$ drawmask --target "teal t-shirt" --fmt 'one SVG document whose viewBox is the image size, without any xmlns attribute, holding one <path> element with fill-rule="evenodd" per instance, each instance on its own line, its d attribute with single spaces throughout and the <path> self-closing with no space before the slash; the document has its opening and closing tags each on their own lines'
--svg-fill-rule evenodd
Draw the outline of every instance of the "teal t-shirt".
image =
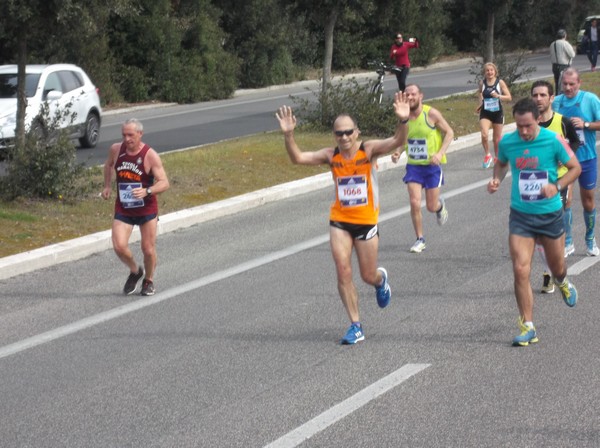
<svg viewBox="0 0 600 448">
<path fill-rule="evenodd" d="M 559 193 L 550 198 L 541 197 L 540 190 L 545 183 L 556 183 L 558 176 L 558 162 L 565 164 L 574 156 L 567 142 L 555 133 L 545 128 L 540 128 L 540 132 L 534 140 L 529 142 L 522 140 L 517 131 L 504 135 L 499 144 L 498 159 L 504 163 L 509 163 L 512 175 L 511 207 L 520 212 L 530 214 L 541 214 L 550 213 L 560 210 L 562 205 Z"/>
</svg>

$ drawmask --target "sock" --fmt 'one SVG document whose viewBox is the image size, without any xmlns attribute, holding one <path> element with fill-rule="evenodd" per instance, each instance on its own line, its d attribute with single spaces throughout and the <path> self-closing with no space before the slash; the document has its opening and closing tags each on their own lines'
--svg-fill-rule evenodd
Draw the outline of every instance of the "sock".
<svg viewBox="0 0 600 448">
<path fill-rule="evenodd" d="M 588 241 L 594 239 L 594 233 L 596 217 L 596 209 L 594 209 L 590 212 L 584 211 L 583 213 L 586 230 L 585 239 Z"/>
<path fill-rule="evenodd" d="M 572 211 L 570 207 L 565 209 L 564 210 L 563 218 L 565 230 L 565 246 L 569 246 L 573 244 L 572 235 Z"/>
<path fill-rule="evenodd" d="M 524 326 L 528 328 L 528 329 L 532 329 L 534 327 L 532 322 L 530 321 L 526 321 L 525 323 L 524 321 Z"/>
<path fill-rule="evenodd" d="M 358 328 L 362 328 L 362 326 L 360 322 L 358 321 L 356 322 L 352 322 L 352 325 L 354 325 L 358 327 Z"/>
</svg>

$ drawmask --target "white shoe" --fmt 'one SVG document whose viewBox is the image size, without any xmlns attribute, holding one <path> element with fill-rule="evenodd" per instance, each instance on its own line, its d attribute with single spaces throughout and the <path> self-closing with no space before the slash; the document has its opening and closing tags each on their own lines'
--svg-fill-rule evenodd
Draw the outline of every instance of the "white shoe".
<svg viewBox="0 0 600 448">
<path fill-rule="evenodd" d="M 588 256 L 599 256 L 600 254 L 600 250 L 598 247 L 596 243 L 596 239 L 595 238 L 591 241 L 586 241 L 586 252 Z"/>
<path fill-rule="evenodd" d="M 574 244 L 569 244 L 571 245 L 566 245 L 564 251 L 564 258 L 566 258 L 573 254 L 574 254 L 575 250 Z"/>
<path fill-rule="evenodd" d="M 437 221 L 438 225 L 442 226 L 447 222 L 448 218 L 448 213 L 447 209 L 445 205 L 445 200 L 441 197 L 439 198 L 442 207 L 440 211 L 436 213 Z"/>
<path fill-rule="evenodd" d="M 425 251 L 426 245 L 424 239 L 420 238 L 419 237 L 410 249 L 410 253 L 421 253 L 424 249 Z"/>
</svg>

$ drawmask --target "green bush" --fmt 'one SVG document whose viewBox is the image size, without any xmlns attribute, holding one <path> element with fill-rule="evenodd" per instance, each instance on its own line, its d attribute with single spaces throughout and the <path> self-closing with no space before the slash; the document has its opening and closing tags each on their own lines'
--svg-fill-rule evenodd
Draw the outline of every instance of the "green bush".
<svg viewBox="0 0 600 448">
<path fill-rule="evenodd" d="M 46 103 L 42 108 L 39 118 L 34 123 L 28 133 L 23 147 L 15 146 L 9 150 L 6 162 L 6 175 L 0 180 L 0 193 L 5 200 L 12 200 L 18 197 L 42 199 L 57 199 L 62 200 L 77 197 L 87 192 L 85 185 L 82 181 L 88 173 L 83 164 L 78 163 L 76 159 L 76 148 L 69 136 L 69 130 L 59 129 L 59 124 L 65 120 L 72 123 L 75 114 L 70 114 L 69 109 L 59 111 L 51 117 Z"/>
<path fill-rule="evenodd" d="M 324 94 L 322 90 L 322 80 L 318 92 L 314 92 L 316 102 L 309 99 L 291 97 L 297 106 L 295 113 L 303 126 L 316 131 L 330 131 L 337 116 L 343 113 L 351 115 L 357 122 L 359 128 L 363 134 L 371 136 L 384 137 L 390 136 L 394 132 L 397 120 L 393 110 L 392 98 L 384 98 L 381 104 L 375 102 L 371 90 L 376 81 L 371 81 L 365 84 L 359 84 L 355 78 L 350 78 L 334 84 L 330 84 Z"/>
</svg>

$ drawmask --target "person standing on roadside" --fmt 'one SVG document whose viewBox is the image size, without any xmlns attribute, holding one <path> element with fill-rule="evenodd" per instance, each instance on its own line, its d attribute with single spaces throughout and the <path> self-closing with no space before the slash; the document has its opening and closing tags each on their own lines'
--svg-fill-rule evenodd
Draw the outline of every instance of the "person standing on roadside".
<svg viewBox="0 0 600 448">
<path fill-rule="evenodd" d="M 566 304 L 573 308 L 577 302 L 577 289 L 567 278 L 567 270 L 564 254 L 564 228 L 560 192 L 576 179 L 582 169 L 566 141 L 554 132 L 538 126 L 539 110 L 533 99 L 523 98 L 514 105 L 513 112 L 517 130 L 504 136 L 500 142 L 497 162 L 494 167 L 493 176 L 487 187 L 489 193 L 495 193 L 504 179 L 510 166 L 512 177 L 509 223 L 509 248 L 513 266 L 515 295 L 519 312 L 519 326 L 521 333 L 513 339 L 513 346 L 525 346 L 539 341 L 533 323 L 533 295 L 530 279 L 532 257 L 536 240 L 542 244 L 554 282 L 558 287 Z M 564 165 L 568 172 L 558 179 L 558 164 Z"/>
<path fill-rule="evenodd" d="M 415 38 L 410 38 L 408 42 L 405 42 L 401 33 L 396 33 L 396 38 L 390 49 L 390 57 L 394 62 L 396 69 L 394 72 L 397 79 L 399 91 L 404 91 L 406 86 L 406 80 L 410 69 L 409 50 L 413 48 L 419 48 L 419 41 Z"/>
<path fill-rule="evenodd" d="M 358 295 L 352 274 L 352 251 L 356 251 L 361 277 L 364 282 L 375 287 L 378 306 L 384 308 L 390 303 L 391 293 L 387 272 L 384 268 L 377 266 L 379 235 L 378 224 L 379 208 L 377 175 L 377 158 L 390 152 L 406 142 L 409 107 L 404 95 L 400 92 L 395 94 L 394 105 L 395 113 L 399 121 L 394 136 L 388 139 L 361 141 L 360 132 L 354 119 L 345 113 L 340 115 L 334 120 L 333 131 L 336 147 L 328 147 L 315 151 L 301 151 L 295 140 L 294 132 L 297 122 L 291 108 L 283 105 L 275 114 L 284 135 L 286 150 L 293 164 L 314 165 L 326 164 L 330 166 L 334 182 L 335 198 L 330 210 L 330 247 L 336 267 L 338 290 L 351 324 L 341 341 L 342 344 L 354 344 L 365 339 L 362 325 L 359 318 Z"/>
<path fill-rule="evenodd" d="M 582 170 L 578 180 L 581 200 L 586 231 L 585 236 L 586 252 L 588 256 L 600 256 L 600 251 L 596 243 L 595 232 L 596 213 L 595 196 L 598 174 L 596 144 L 596 133 L 600 128 L 600 99 L 594 93 L 581 90 L 581 81 L 578 71 L 571 67 L 563 72 L 562 83 L 563 94 L 556 96 L 552 104 L 554 110 L 569 118 L 575 127 L 579 138 L 580 146 L 576 154 L 581 166 Z M 568 254 L 574 253 L 575 247 L 566 247 Z"/>
<path fill-rule="evenodd" d="M 597 19 L 592 19 L 590 24 L 586 25 L 584 31 L 584 37 L 587 41 L 587 56 L 591 64 L 591 71 L 594 72 L 596 68 L 599 46 L 599 30 L 598 23 Z"/>
<path fill-rule="evenodd" d="M 482 69 L 483 79 L 480 84 L 479 93 L 479 99 L 480 103 L 476 111 L 479 113 L 479 119 L 481 134 L 481 140 L 484 152 L 484 158 L 482 166 L 486 169 L 492 167 L 494 158 L 498 155 L 498 145 L 502 135 L 502 131 L 504 123 L 504 114 L 502 105 L 502 101 L 512 101 L 512 96 L 505 82 L 499 78 L 499 73 L 496 65 L 490 62 L 484 64 Z M 491 127 L 493 134 L 493 142 L 495 154 L 493 159 L 489 147 L 489 132 Z"/>
<path fill-rule="evenodd" d="M 454 134 L 452 129 L 438 110 L 423 104 L 423 93 L 417 84 L 411 84 L 406 87 L 405 93 L 410 107 L 407 144 L 392 154 L 392 162 L 397 163 L 403 150 L 407 152 L 407 158 L 406 173 L 403 179 L 407 186 L 409 195 L 411 211 L 411 218 L 417 239 L 410 249 L 411 253 L 421 253 L 426 247 L 422 219 L 421 204 L 422 190 L 425 189 L 426 205 L 428 211 L 436 214 L 438 225 L 443 225 L 447 222 L 448 214 L 444 199 L 440 195 L 440 189 L 444 182 L 442 167 L 446 162 L 446 152 L 453 139 Z"/>
<path fill-rule="evenodd" d="M 579 139 L 575 127 L 568 118 L 552 110 L 551 106 L 554 99 L 554 93 L 552 85 L 548 81 L 542 80 L 538 80 L 533 83 L 531 89 L 531 96 L 538 108 L 540 115 L 538 119 L 539 125 L 556 133 L 567 140 L 572 151 L 576 153 L 579 146 Z M 571 207 L 573 184 L 571 183 L 560 191 L 560 195 L 563 206 L 563 215 L 565 230 L 565 258 L 571 253 L 570 251 L 573 246 L 571 229 L 572 219 Z M 536 250 L 540 256 L 544 267 L 542 293 L 550 293 L 554 292 L 554 284 L 551 280 L 550 272 L 543 247 L 539 242 L 536 242 Z M 568 170 L 564 165 L 560 165 L 558 169 L 558 179 L 561 179 Z"/>
<path fill-rule="evenodd" d="M 556 95 L 561 93 L 560 77 L 561 73 L 571 65 L 572 60 L 575 56 L 575 52 L 570 43 L 566 40 L 567 34 L 564 29 L 559 29 L 557 33 L 557 38 L 550 46 L 550 56 L 554 78 Z"/>
<path fill-rule="evenodd" d="M 143 277 L 141 295 L 150 296 L 155 294 L 153 278 L 157 262 L 156 245 L 158 214 L 158 205 L 156 195 L 169 189 L 169 183 L 159 155 L 141 140 L 143 133 L 143 124 L 136 119 L 128 119 L 122 126 L 123 142 L 112 144 L 104 168 L 104 188 L 101 195 L 106 200 L 111 196 L 112 171 L 116 172 L 117 196 L 115 202 L 115 211 L 112 229 L 112 240 L 114 251 L 119 258 L 131 271 L 122 291 L 128 296 L 136 291 L 139 280 Z M 139 225 L 141 237 L 141 247 L 144 259 L 144 267 L 138 265 L 129 246 L 129 240 L 135 225 Z"/>
</svg>

